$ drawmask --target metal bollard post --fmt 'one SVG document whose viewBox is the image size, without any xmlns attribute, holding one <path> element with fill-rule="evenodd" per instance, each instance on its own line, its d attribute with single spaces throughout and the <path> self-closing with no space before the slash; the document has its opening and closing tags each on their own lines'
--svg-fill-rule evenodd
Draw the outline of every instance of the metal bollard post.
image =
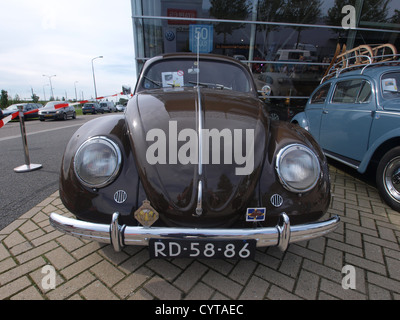
<svg viewBox="0 0 400 320">
<path fill-rule="evenodd" d="M 23 106 L 18 106 L 19 114 L 20 125 L 22 140 L 24 151 L 25 160 L 25 164 L 14 168 L 14 171 L 18 173 L 28 172 L 40 169 L 43 166 L 40 164 L 32 164 L 30 163 L 29 152 L 27 142 L 25 125 L 24 120 Z"/>
</svg>

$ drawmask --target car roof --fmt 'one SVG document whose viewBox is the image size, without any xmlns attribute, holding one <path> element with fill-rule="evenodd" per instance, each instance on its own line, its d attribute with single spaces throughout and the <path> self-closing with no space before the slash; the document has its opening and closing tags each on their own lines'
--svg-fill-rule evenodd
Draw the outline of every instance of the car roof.
<svg viewBox="0 0 400 320">
<path fill-rule="evenodd" d="M 348 77 L 361 76 L 363 75 L 371 78 L 375 78 L 380 76 L 381 74 L 389 72 L 400 72 L 400 65 L 366 65 L 366 66 L 355 68 L 357 69 L 351 69 L 342 71 L 338 76 L 330 78 L 320 84 L 327 82 L 337 81 Z"/>
</svg>

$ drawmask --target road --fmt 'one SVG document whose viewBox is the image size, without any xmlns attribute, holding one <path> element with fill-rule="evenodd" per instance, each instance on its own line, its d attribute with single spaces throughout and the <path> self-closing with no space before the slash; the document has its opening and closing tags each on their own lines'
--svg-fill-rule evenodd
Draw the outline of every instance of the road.
<svg viewBox="0 0 400 320">
<path fill-rule="evenodd" d="M 0 230 L 58 190 L 58 181 L 61 162 L 64 150 L 70 138 L 77 129 L 86 122 L 97 117 L 109 115 L 87 115 L 77 117 L 77 119 L 64 121 L 53 121 L 53 120 L 42 122 L 35 120 L 25 121 L 30 159 L 31 163 L 42 164 L 43 168 L 32 172 L 22 173 L 13 172 L 15 167 L 25 164 L 25 160 L 19 122 L 10 122 L 0 129 Z"/>
</svg>

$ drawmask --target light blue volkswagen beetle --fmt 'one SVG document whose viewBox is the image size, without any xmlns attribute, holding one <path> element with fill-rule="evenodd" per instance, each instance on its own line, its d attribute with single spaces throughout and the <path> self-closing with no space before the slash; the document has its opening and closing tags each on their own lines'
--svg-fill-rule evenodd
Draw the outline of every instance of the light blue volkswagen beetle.
<svg viewBox="0 0 400 320">
<path fill-rule="evenodd" d="M 304 112 L 298 114 L 290 121 L 299 125 L 311 133 L 323 149 L 326 156 L 341 162 L 364 174 L 369 167 L 376 170 L 376 183 L 382 198 L 394 209 L 400 212 L 400 64 L 399 55 L 393 55 L 390 61 L 384 61 L 376 62 L 376 59 L 368 57 L 368 64 L 348 66 L 344 68 L 334 70 L 334 74 L 322 80 L 320 84 L 309 98 Z"/>
</svg>

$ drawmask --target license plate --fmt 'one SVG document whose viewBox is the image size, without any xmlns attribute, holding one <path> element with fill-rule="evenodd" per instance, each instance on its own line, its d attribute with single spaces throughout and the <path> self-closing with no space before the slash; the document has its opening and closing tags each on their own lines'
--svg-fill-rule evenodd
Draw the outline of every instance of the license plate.
<svg viewBox="0 0 400 320">
<path fill-rule="evenodd" d="M 256 240 L 251 239 L 249 240 L 192 240 L 170 239 L 150 239 L 149 244 L 149 252 L 151 258 L 173 258 L 178 257 L 201 258 L 213 258 L 236 259 L 251 259 L 254 257 L 256 246 Z"/>
</svg>

